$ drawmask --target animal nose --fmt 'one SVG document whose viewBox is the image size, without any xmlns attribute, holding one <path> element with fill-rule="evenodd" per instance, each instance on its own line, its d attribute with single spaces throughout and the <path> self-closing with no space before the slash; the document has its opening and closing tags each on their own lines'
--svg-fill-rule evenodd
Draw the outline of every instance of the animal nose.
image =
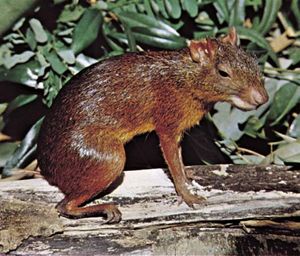
<svg viewBox="0 0 300 256">
<path fill-rule="evenodd" d="M 261 105 L 267 102 L 268 100 L 268 95 L 265 89 L 263 87 L 263 90 L 260 90 L 252 89 L 250 95 L 251 100 L 253 103 L 253 104 L 257 105 Z"/>
</svg>

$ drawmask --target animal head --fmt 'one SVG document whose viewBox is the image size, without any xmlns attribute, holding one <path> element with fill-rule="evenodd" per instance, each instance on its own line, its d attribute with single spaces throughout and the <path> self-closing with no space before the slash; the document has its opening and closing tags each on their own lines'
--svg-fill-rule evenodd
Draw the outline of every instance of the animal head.
<svg viewBox="0 0 300 256">
<path fill-rule="evenodd" d="M 204 90 L 209 91 L 209 95 L 213 98 L 213 101 L 226 101 L 243 110 L 250 110 L 254 109 L 268 101 L 268 96 L 264 86 L 263 78 L 256 59 L 237 45 L 237 34 L 235 28 L 231 28 L 226 36 L 215 39 L 211 39 L 209 38 L 197 41 L 191 41 L 189 44 L 190 56 L 194 62 L 200 65 L 201 70 L 205 70 L 205 74 L 201 74 Z"/>
</svg>

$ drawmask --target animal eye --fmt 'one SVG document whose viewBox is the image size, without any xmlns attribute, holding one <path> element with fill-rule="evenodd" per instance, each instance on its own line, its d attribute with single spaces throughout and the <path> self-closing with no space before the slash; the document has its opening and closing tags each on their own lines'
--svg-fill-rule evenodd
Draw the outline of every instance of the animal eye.
<svg viewBox="0 0 300 256">
<path fill-rule="evenodd" d="M 223 77 L 230 77 L 230 76 L 226 71 L 222 70 L 218 69 L 220 70 L 218 70 L 220 75 Z"/>
</svg>

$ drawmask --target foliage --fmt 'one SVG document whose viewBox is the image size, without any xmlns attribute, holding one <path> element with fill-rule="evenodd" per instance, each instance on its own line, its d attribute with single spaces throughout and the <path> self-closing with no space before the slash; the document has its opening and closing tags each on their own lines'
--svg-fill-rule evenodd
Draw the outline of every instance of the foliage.
<svg viewBox="0 0 300 256">
<path fill-rule="evenodd" d="M 45 103 L 50 106 L 58 92 L 71 76 L 98 60 L 130 51 L 139 51 L 143 49 L 179 49 L 186 45 L 187 39 L 218 35 L 227 31 L 228 26 L 236 26 L 242 45 L 256 54 L 266 77 L 266 85 L 270 98 L 269 102 L 255 111 L 243 112 L 230 106 L 226 103 L 217 103 L 215 110 L 208 118 L 217 128 L 216 142 L 222 152 L 228 155 L 234 163 L 278 163 L 300 163 L 300 135 L 299 98 L 300 72 L 298 67 L 300 62 L 299 38 L 300 34 L 300 10 L 299 1 L 291 0 L 291 9 L 286 10 L 281 0 L 160 0 L 126 0 L 112 1 L 90 0 L 88 4 L 82 1 L 53 0 L 53 5 L 60 9 L 56 28 L 51 31 L 44 26 L 44 19 L 40 20 L 35 17 L 22 17 L 4 38 L 0 47 L 0 81 L 13 81 L 34 88 L 38 91 L 43 90 Z M 20 147 L 7 163 L 5 170 L 17 167 L 22 167 L 28 152 L 34 153 L 35 142 L 38 131 L 35 126 L 29 132 Z M 35 101 L 36 95 L 21 95 L 7 105 L 6 110 L 2 112 L 2 117 L 7 116 L 16 109 Z M 247 138 L 254 138 L 258 143 L 269 146 L 269 152 L 261 152 L 256 146 L 249 148 L 240 145 Z M 89 56 L 88 49 L 91 44 L 97 45 L 101 58 Z M 0 121 L 0 128 L 5 125 L 3 117 Z M 3 142 L 0 149 L 6 146 Z"/>
</svg>

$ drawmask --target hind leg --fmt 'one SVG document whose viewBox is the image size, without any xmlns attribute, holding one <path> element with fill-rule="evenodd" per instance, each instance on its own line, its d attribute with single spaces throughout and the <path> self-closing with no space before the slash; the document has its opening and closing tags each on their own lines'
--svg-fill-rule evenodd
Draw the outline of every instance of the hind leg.
<svg viewBox="0 0 300 256">
<path fill-rule="evenodd" d="M 81 207 L 84 203 L 90 200 L 94 196 L 90 194 L 85 194 L 87 195 L 80 196 L 73 199 L 66 198 L 60 202 L 57 206 L 57 210 L 59 211 L 62 216 L 69 218 L 74 218 L 95 217 L 102 216 L 106 218 L 106 223 L 116 223 L 120 222 L 121 218 L 121 213 L 118 209 L 114 204 L 102 204 L 84 207 Z"/>
<path fill-rule="evenodd" d="M 73 150 L 76 154 L 76 159 L 74 159 L 74 152 L 72 158 L 70 160 L 74 162 L 74 165 L 69 161 L 69 168 L 73 165 L 74 170 L 66 172 L 72 174 L 72 182 L 68 181 L 68 188 L 64 187 L 66 184 L 59 184 L 59 179 L 56 181 L 58 186 L 66 195 L 64 199 L 56 206 L 61 215 L 70 218 L 77 218 L 103 216 L 106 217 L 108 223 L 119 222 L 121 219 L 121 213 L 115 205 L 110 203 L 90 206 L 83 206 L 100 193 L 107 189 L 116 178 L 122 173 L 125 162 L 125 153 L 123 145 L 120 141 L 109 138 L 103 138 L 102 136 L 101 141 L 97 141 L 97 138 L 82 139 L 77 145 L 73 146 Z"/>
</svg>

